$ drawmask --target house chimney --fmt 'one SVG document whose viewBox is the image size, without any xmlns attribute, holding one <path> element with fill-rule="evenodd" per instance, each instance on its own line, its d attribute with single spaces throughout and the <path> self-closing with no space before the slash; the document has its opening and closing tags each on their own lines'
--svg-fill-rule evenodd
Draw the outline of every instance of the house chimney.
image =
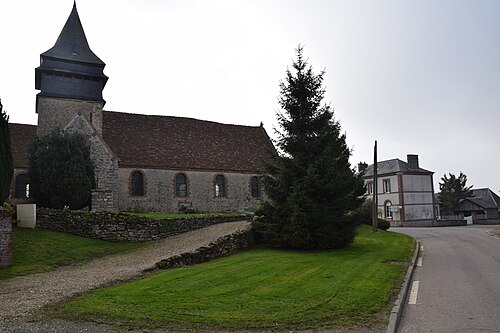
<svg viewBox="0 0 500 333">
<path fill-rule="evenodd" d="M 409 169 L 417 169 L 419 168 L 419 164 L 418 155 L 408 154 L 407 157 L 407 161 Z"/>
<path fill-rule="evenodd" d="M 358 163 L 358 173 L 363 173 L 368 166 L 368 164 L 363 162 L 359 162 L 361 163 Z"/>
</svg>

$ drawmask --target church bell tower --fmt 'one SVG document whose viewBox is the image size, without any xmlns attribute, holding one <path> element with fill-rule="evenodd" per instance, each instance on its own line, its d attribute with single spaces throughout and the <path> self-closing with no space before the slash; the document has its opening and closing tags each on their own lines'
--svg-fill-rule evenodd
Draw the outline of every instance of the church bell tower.
<svg viewBox="0 0 500 333">
<path fill-rule="evenodd" d="M 89 46 L 76 7 L 76 3 L 74 3 L 72 10 L 54 46 L 40 55 L 40 66 L 35 69 L 35 88 L 41 91 L 37 94 L 36 109 L 38 116 L 38 135 L 42 136 L 47 134 L 56 127 L 62 129 L 78 114 L 83 115 L 88 122 L 92 124 L 98 133 L 102 134 L 102 109 L 105 103 L 102 93 L 108 78 L 103 72 L 105 63 L 93 53 Z"/>
</svg>

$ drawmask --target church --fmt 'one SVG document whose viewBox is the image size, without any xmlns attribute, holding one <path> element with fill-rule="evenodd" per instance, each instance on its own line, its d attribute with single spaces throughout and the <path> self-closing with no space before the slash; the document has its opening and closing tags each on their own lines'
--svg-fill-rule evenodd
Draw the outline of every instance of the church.
<svg viewBox="0 0 500 333">
<path fill-rule="evenodd" d="M 10 129 L 15 171 L 11 187 L 10 201 L 15 204 L 29 201 L 28 148 L 35 138 L 47 135 L 55 128 L 82 134 L 88 141 L 95 170 L 96 187 L 92 192 L 92 210 L 167 212 L 191 209 L 203 212 L 219 212 L 253 210 L 262 199 L 263 193 L 259 179 L 275 148 L 262 125 L 257 127 L 225 124 L 188 118 L 124 113 L 103 110 L 105 103 L 102 93 L 108 79 L 104 72 L 105 63 L 90 49 L 75 4 L 54 46 L 40 55 L 40 66 L 35 69 L 35 88 L 40 91 L 36 98 L 36 110 L 39 125 L 9 124 Z"/>
</svg>

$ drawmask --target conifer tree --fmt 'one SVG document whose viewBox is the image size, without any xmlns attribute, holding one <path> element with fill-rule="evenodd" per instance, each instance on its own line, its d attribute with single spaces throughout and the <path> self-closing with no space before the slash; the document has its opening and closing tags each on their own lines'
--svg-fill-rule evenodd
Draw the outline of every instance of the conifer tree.
<svg viewBox="0 0 500 333">
<path fill-rule="evenodd" d="M 30 183 L 30 192 L 36 203 L 43 207 L 60 209 L 67 206 L 71 209 L 80 209 L 89 203 L 92 189 L 94 185 L 94 167 L 90 155 L 90 149 L 82 135 L 75 133 L 61 132 L 56 129 L 45 137 L 36 139 L 29 149 L 30 159 L 29 173 Z"/>
<path fill-rule="evenodd" d="M 346 213 L 357 208 L 362 204 L 365 191 L 363 180 L 355 174 L 349 163 L 350 151 L 346 144 L 346 136 L 341 131 L 340 124 L 334 118 L 333 110 L 323 102 L 325 90 L 322 86 L 324 72 L 316 75 L 303 57 L 303 49 L 300 45 L 297 50 L 297 58 L 293 63 L 293 72 L 287 69 L 285 81 L 280 83 L 280 92 L 279 103 L 283 112 L 277 114 L 280 129 L 276 130 L 278 137 L 277 146 L 279 151 L 275 156 L 264 179 L 265 188 L 270 201 L 264 205 L 262 211 L 263 217 L 255 223 L 255 228 L 264 241 L 271 245 L 283 247 L 307 249 L 342 248 L 351 243 L 355 235 L 355 225 L 346 217 Z"/>
<path fill-rule="evenodd" d="M 13 158 L 11 148 L 10 132 L 9 130 L 8 121 L 9 119 L 6 113 L 3 109 L 3 106 L 0 99 L 0 207 L 5 201 L 9 197 L 10 187 L 14 171 L 13 166 Z"/>
<path fill-rule="evenodd" d="M 473 195 L 473 193 L 471 190 L 472 186 L 467 186 L 467 176 L 461 172 L 457 178 L 454 174 L 449 173 L 449 178 L 445 173 L 439 183 L 440 192 L 439 195 L 439 199 L 445 207 L 446 213 L 451 213 L 453 208 L 459 203 L 459 201 Z"/>
</svg>

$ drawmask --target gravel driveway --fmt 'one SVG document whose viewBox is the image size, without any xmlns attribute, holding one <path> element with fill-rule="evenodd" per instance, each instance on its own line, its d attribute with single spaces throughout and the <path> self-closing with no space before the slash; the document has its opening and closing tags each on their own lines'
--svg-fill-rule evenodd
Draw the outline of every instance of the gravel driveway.
<svg viewBox="0 0 500 333">
<path fill-rule="evenodd" d="M 0 332 L 113 332 L 104 327 L 91 325 L 73 324 L 67 322 L 37 323 L 30 323 L 29 319 L 38 309 L 49 303 L 62 300 L 103 286 L 137 278 L 144 274 L 143 271 L 154 267 L 155 263 L 172 256 L 193 251 L 214 241 L 221 237 L 249 228 L 250 223 L 246 221 L 219 224 L 177 235 L 155 242 L 150 246 L 128 253 L 108 256 L 78 265 L 66 266 L 51 272 L 36 274 L 9 279 L 0 283 Z"/>
</svg>

